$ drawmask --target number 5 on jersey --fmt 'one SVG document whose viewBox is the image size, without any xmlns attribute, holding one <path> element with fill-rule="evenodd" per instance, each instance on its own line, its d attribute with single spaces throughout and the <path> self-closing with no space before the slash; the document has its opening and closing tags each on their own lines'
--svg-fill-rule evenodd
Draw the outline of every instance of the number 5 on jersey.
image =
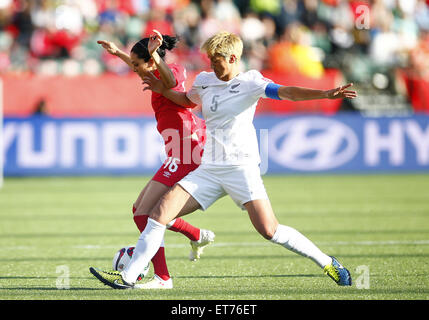
<svg viewBox="0 0 429 320">
<path fill-rule="evenodd" d="M 218 108 L 218 98 L 221 96 L 217 95 L 214 95 L 212 99 L 212 106 L 211 104 L 210 109 L 212 112 L 216 112 Z"/>
</svg>

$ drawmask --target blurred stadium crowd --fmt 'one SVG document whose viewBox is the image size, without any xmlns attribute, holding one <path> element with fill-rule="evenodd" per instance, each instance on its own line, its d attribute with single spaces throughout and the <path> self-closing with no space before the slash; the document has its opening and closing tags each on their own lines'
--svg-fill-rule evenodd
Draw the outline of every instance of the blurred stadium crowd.
<svg viewBox="0 0 429 320">
<path fill-rule="evenodd" d="M 242 62 L 246 68 L 298 73 L 310 77 L 320 77 L 327 68 L 340 69 L 348 81 L 365 84 L 370 83 L 382 90 L 389 86 L 389 75 L 398 67 L 405 68 L 418 77 L 429 79 L 429 0 L 194 0 L 0 0 L 0 73 L 30 73 L 48 75 L 62 74 L 69 75 L 87 74 L 96 75 L 105 72 L 124 74 L 130 72 L 125 64 L 106 53 L 95 42 L 99 39 L 111 40 L 129 50 L 132 44 L 151 33 L 152 29 L 157 29 L 166 34 L 175 34 L 181 38 L 179 47 L 172 52 L 169 59 L 178 61 L 190 70 L 200 70 L 208 67 L 208 60 L 198 51 L 202 41 L 219 30 L 227 30 L 240 34 L 244 41 L 245 49 Z"/>
</svg>

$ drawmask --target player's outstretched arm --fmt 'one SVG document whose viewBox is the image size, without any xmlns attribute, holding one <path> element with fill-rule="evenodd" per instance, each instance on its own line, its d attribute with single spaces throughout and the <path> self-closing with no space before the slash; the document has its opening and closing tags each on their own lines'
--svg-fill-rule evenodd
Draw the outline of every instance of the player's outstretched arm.
<svg viewBox="0 0 429 320">
<path fill-rule="evenodd" d="M 121 50 L 112 42 L 104 40 L 98 40 L 97 43 L 101 45 L 107 52 L 118 57 L 122 60 L 132 69 L 133 69 L 130 56 L 126 53 Z"/>
<path fill-rule="evenodd" d="M 267 89 L 274 99 L 277 91 L 278 99 L 283 100 L 301 101 L 304 100 L 327 99 L 333 99 L 348 98 L 352 99 L 357 97 L 357 92 L 353 90 L 347 90 L 354 84 L 350 83 L 349 84 L 336 88 L 329 90 L 319 90 L 299 87 L 281 86 L 274 84 L 269 84 L 270 87 Z"/>
<path fill-rule="evenodd" d="M 187 97 L 185 92 L 178 92 L 166 87 L 161 80 L 157 79 L 151 72 L 147 76 L 143 77 L 143 86 L 144 84 L 143 90 L 151 90 L 158 93 L 163 95 L 163 96 L 177 104 L 186 108 L 192 108 L 196 106 L 191 100 Z"/>
<path fill-rule="evenodd" d="M 153 30 L 153 34 L 149 36 L 148 49 L 149 53 L 154 61 L 156 67 L 160 74 L 160 78 L 166 88 L 172 88 L 176 86 L 177 82 L 172 71 L 160 56 L 157 52 L 157 50 L 163 43 L 163 37 L 161 33 L 157 30 Z"/>
</svg>

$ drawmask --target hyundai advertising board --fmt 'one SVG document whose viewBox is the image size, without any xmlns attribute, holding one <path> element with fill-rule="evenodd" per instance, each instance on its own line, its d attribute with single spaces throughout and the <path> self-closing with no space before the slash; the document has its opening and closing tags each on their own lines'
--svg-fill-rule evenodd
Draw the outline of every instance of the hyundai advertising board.
<svg viewBox="0 0 429 320">
<path fill-rule="evenodd" d="M 429 171 L 429 116 L 421 116 L 370 118 L 353 115 L 339 115 L 337 116 L 259 116 L 255 118 L 254 123 L 258 137 L 261 157 L 261 170 L 263 174 L 302 173 L 385 173 Z M 165 158 L 163 143 L 160 135 L 156 130 L 156 123 L 152 118 L 90 119 L 57 119 L 45 117 L 34 117 L 30 118 L 5 118 L 3 128 L 4 176 L 49 175 L 99 175 L 122 174 L 153 174 L 160 166 Z"/>
</svg>

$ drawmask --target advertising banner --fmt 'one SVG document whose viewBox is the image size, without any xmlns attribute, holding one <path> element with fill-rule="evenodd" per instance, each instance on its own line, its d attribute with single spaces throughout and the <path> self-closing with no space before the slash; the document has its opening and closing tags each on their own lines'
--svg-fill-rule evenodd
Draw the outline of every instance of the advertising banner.
<svg viewBox="0 0 429 320">
<path fill-rule="evenodd" d="M 285 117 L 257 116 L 253 122 L 258 136 L 261 159 L 261 170 L 263 174 L 306 173 L 362 173 L 429 172 L 429 116 L 421 116 L 369 118 L 351 114 L 332 116 L 289 116 Z M 154 174 L 164 161 L 165 156 L 162 138 L 156 129 L 156 122 L 151 118 L 51 118 L 43 116 L 36 116 L 27 118 L 5 118 L 3 127 L 4 176 L 73 175 L 83 175 Z"/>
</svg>

